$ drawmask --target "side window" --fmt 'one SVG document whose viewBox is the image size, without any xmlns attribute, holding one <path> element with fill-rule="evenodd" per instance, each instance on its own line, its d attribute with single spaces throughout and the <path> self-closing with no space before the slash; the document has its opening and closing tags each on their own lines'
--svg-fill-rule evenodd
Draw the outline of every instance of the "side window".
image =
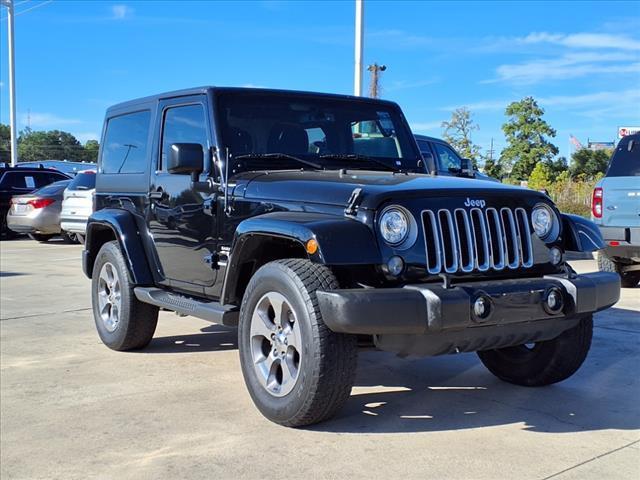
<svg viewBox="0 0 640 480">
<path fill-rule="evenodd" d="M 429 143 L 426 141 L 421 140 L 417 140 L 417 143 L 421 154 L 431 154 L 431 151 L 429 147 Z"/>
<path fill-rule="evenodd" d="M 19 188 L 35 188 L 36 186 L 36 182 L 35 175 L 26 175 L 23 177 L 24 181 L 24 185 L 19 185 Z"/>
<path fill-rule="evenodd" d="M 147 146 L 151 113 L 147 110 L 115 117 L 108 120 L 101 161 L 101 169 L 103 173 L 145 173 L 147 164 Z"/>
<path fill-rule="evenodd" d="M 201 104 L 193 105 L 173 107 L 166 110 L 164 120 L 161 161 L 158 169 L 165 171 L 171 144 L 182 143 L 194 143 L 199 144 L 206 148 L 208 144 L 207 127 L 204 110 Z"/>
<path fill-rule="evenodd" d="M 445 145 L 435 142 L 434 144 L 438 157 L 439 169 L 447 171 L 451 169 L 455 171 L 461 169 L 461 163 L 460 158 L 452 149 Z"/>
</svg>

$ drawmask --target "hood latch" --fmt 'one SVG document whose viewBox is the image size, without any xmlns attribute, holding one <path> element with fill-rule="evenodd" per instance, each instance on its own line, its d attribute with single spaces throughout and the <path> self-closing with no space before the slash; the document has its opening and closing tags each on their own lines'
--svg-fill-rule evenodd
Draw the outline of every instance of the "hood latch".
<svg viewBox="0 0 640 480">
<path fill-rule="evenodd" d="M 355 216 L 362 199 L 362 188 L 355 188 L 352 192 L 348 201 L 345 209 L 343 214 L 350 216 Z"/>
</svg>

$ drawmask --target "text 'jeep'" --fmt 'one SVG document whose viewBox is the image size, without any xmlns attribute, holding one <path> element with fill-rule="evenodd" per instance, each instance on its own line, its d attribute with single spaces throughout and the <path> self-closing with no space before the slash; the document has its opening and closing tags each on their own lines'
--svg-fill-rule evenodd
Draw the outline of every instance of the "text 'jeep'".
<svg viewBox="0 0 640 480">
<path fill-rule="evenodd" d="M 565 380 L 581 366 L 591 344 L 593 313 L 613 305 L 619 299 L 620 279 L 614 272 L 577 275 L 564 260 L 565 251 L 591 252 L 604 247 L 598 228 L 586 219 L 560 213 L 548 197 L 536 191 L 484 181 L 430 174 L 400 108 L 391 102 L 355 97 L 269 90 L 208 87 L 169 93 L 116 105 L 107 111 L 101 144 L 95 199 L 96 211 L 89 219 L 83 261 L 84 272 L 92 279 L 93 310 L 98 333 L 105 344 L 116 351 L 143 348 L 152 340 L 160 308 L 238 327 L 240 360 L 247 388 L 258 409 L 270 420 L 288 426 L 308 425 L 331 418 L 349 396 L 354 379 L 359 341 L 372 341 L 377 348 L 405 355 L 432 355 L 477 351 L 482 362 L 499 378 L 519 385 L 538 386 Z"/>
</svg>

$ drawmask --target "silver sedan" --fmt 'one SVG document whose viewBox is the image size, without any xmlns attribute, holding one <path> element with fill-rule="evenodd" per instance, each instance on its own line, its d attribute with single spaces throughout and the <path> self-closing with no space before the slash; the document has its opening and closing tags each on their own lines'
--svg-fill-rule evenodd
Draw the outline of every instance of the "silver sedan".
<svg viewBox="0 0 640 480">
<path fill-rule="evenodd" d="M 53 183 L 28 194 L 13 196 L 7 218 L 7 225 L 9 229 L 17 233 L 27 234 L 36 241 L 45 242 L 51 238 L 62 233 L 60 226 L 60 215 L 64 190 L 69 185 L 70 179 Z"/>
</svg>

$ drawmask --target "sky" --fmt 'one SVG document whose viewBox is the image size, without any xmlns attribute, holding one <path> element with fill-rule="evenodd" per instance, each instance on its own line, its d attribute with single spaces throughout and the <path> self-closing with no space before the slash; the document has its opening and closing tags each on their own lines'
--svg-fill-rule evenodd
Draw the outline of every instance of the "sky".
<svg viewBox="0 0 640 480">
<path fill-rule="evenodd" d="M 81 142 L 99 138 L 105 109 L 114 103 L 165 91 L 203 85 L 264 87 L 353 94 L 354 46 L 354 1 L 237 1 L 233 2 L 143 1 L 114 2 L 69 0 L 15 0 L 15 17 L 17 114 L 19 130 L 29 124 L 33 130 L 61 129 L 72 132 Z M 388 66 L 381 79 L 382 97 L 399 103 L 415 133 L 442 136 L 441 124 L 456 107 L 467 106 L 480 128 L 471 137 L 486 153 L 493 139 L 496 157 L 505 145 L 502 129 L 506 105 L 531 94 L 537 99 L 549 124 L 558 131 L 554 142 L 564 157 L 571 153 L 570 133 L 582 142 L 615 140 L 618 126 L 640 126 L 640 2 L 506 2 L 437 2 L 365 0 L 364 65 L 376 62 Z M 8 68 L 6 8 L 2 8 L 0 34 L 0 122 L 9 124 Z M 370 78 L 365 70 L 365 87 Z"/>
</svg>

